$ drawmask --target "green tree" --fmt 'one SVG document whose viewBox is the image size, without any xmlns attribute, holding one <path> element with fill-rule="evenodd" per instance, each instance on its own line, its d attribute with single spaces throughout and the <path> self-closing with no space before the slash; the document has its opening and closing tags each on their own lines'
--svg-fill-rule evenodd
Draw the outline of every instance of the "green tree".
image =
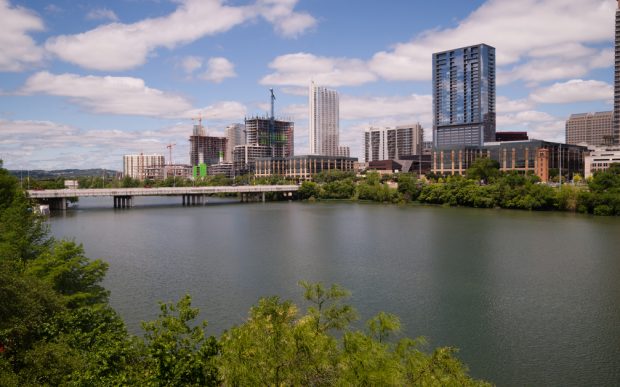
<svg viewBox="0 0 620 387">
<path fill-rule="evenodd" d="M 64 296 L 68 306 L 74 308 L 79 306 L 100 303 L 106 303 L 109 292 L 100 285 L 108 268 L 107 264 L 100 260 L 91 260 L 85 257 L 82 246 L 69 241 L 60 241 L 55 243 L 51 249 L 30 262 L 26 269 L 26 274 L 36 277 L 47 283 L 59 294 Z"/>
<path fill-rule="evenodd" d="M 206 337 L 204 331 L 207 325 L 206 320 L 199 326 L 190 326 L 191 322 L 197 317 L 199 312 L 197 308 L 192 308 L 190 295 L 186 295 L 176 305 L 161 303 L 161 315 L 155 321 L 144 323 L 146 352 L 146 370 L 144 382 L 148 385 L 167 386 L 190 386 L 219 385 L 218 373 L 212 359 L 218 352 L 218 345 L 215 337 Z"/>
<path fill-rule="evenodd" d="M 299 198 L 302 199 L 318 198 L 320 194 L 320 188 L 318 184 L 314 182 L 308 181 L 304 181 L 300 186 L 297 192 Z"/>
<path fill-rule="evenodd" d="M 476 159 L 468 169 L 466 173 L 468 178 L 485 183 L 489 182 L 500 175 L 499 167 L 500 167 L 498 162 L 487 157 L 483 157 Z"/>
</svg>

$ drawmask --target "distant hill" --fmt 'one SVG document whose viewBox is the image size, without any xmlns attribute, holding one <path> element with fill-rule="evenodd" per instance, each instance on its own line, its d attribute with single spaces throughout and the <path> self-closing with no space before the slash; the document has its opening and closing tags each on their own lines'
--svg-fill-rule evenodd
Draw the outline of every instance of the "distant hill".
<svg viewBox="0 0 620 387">
<path fill-rule="evenodd" d="M 92 177 L 101 177 L 105 174 L 106 178 L 112 178 L 116 176 L 118 172 L 113 170 L 97 168 L 98 169 L 74 169 L 52 170 L 48 171 L 42 170 L 10 170 L 9 173 L 17 177 L 25 177 L 29 175 L 31 179 L 55 179 L 59 177 L 67 178 Z"/>
</svg>

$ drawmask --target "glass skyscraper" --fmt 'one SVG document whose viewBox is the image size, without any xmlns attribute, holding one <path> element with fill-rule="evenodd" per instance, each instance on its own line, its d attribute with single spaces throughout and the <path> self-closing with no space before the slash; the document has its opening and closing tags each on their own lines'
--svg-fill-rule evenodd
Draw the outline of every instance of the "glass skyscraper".
<svg viewBox="0 0 620 387">
<path fill-rule="evenodd" d="M 496 120 L 495 97 L 495 48 L 484 44 L 450 50 L 433 54 L 433 141 L 435 147 L 440 148 L 468 145 L 473 146 L 481 146 L 484 142 L 495 141 Z"/>
<path fill-rule="evenodd" d="M 614 78 L 614 106 L 613 129 L 613 135 L 615 144 L 620 144 L 620 0 L 619 1 L 615 16 L 615 55 Z"/>
</svg>

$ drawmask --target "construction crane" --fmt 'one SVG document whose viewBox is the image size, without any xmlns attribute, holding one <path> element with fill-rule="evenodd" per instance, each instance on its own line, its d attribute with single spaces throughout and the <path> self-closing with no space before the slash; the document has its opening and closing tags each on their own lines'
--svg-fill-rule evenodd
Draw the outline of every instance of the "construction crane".
<svg viewBox="0 0 620 387">
<path fill-rule="evenodd" d="M 194 126 L 196 121 L 198 122 L 198 131 L 195 131 L 194 135 L 206 136 L 206 131 L 202 125 L 202 112 L 199 112 L 198 117 L 192 117 L 192 121 L 194 122 Z"/>
<path fill-rule="evenodd" d="M 176 147 L 176 143 L 169 143 L 166 147 L 169 151 L 169 165 L 173 166 L 172 157 L 172 150 L 175 145 Z"/>
</svg>

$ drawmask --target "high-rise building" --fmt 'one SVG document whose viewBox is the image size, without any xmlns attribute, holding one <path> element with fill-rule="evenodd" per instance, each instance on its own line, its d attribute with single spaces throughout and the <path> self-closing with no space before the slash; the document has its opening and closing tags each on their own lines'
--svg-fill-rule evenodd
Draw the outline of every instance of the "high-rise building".
<svg viewBox="0 0 620 387">
<path fill-rule="evenodd" d="M 190 145 L 190 163 L 193 167 L 204 163 L 208 165 L 217 164 L 224 156 L 227 149 L 227 138 L 223 137 L 206 136 L 206 132 L 200 120 L 198 124 L 194 125 L 193 132 L 189 139 Z"/>
<path fill-rule="evenodd" d="M 280 120 L 273 118 L 266 118 L 253 117 L 245 119 L 246 141 L 246 145 L 254 145 L 267 146 L 272 148 L 272 157 L 289 157 L 294 155 L 294 123 L 289 121 Z"/>
<path fill-rule="evenodd" d="M 614 139 L 613 134 L 613 111 L 604 112 L 572 114 L 566 122 L 565 142 L 568 144 L 584 144 L 596 146 L 613 144 Z"/>
<path fill-rule="evenodd" d="M 144 180 L 148 179 L 157 180 L 163 178 L 163 170 L 165 163 L 164 155 L 158 154 L 144 154 L 125 155 L 123 157 L 123 173 L 125 177 L 129 177 L 140 180 Z"/>
<path fill-rule="evenodd" d="M 456 146 L 481 146 L 485 142 L 495 141 L 496 120 L 495 97 L 495 48 L 484 44 L 450 50 L 433 54 L 433 138 L 434 146 L 440 148 Z"/>
<path fill-rule="evenodd" d="M 339 95 L 335 90 L 331 90 L 324 87 L 316 86 L 312 81 L 309 88 L 309 131 L 310 153 L 316 155 L 320 155 L 335 156 L 339 154 Z"/>
<path fill-rule="evenodd" d="M 614 107 L 613 130 L 614 141 L 616 144 L 620 144 L 620 0 L 618 0 L 618 6 L 615 15 L 615 56 L 614 79 Z"/>
<path fill-rule="evenodd" d="M 407 156 L 418 155 L 422 153 L 423 139 L 423 129 L 419 123 L 412 125 L 398 126 L 395 128 L 371 128 L 366 130 L 364 136 L 365 154 L 365 162 L 384 160 L 397 160 Z"/>
<path fill-rule="evenodd" d="M 228 140 L 227 144 L 227 148 L 225 156 L 225 160 L 228 162 L 232 162 L 233 158 L 233 153 L 235 146 L 242 145 L 246 144 L 245 135 L 245 128 L 244 124 L 236 123 L 230 125 L 226 127 L 225 132 L 225 136 Z"/>
</svg>

